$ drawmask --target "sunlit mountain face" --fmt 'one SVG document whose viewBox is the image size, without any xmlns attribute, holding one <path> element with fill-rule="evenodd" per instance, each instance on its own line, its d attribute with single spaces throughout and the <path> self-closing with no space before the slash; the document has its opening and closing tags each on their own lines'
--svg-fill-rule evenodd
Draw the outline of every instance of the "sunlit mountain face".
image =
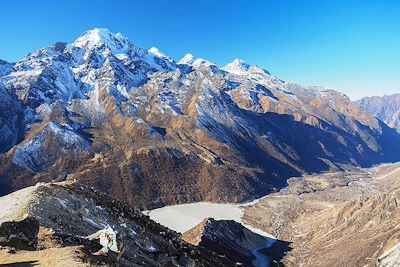
<svg viewBox="0 0 400 267">
<path fill-rule="evenodd" d="M 115 34 L 105 29 L 94 29 L 84 33 L 72 43 L 57 43 L 31 53 L 16 63 L 1 62 L 0 95 L 0 141 L 1 149 L 0 190 L 2 195 L 37 182 L 76 180 L 126 201 L 130 206 L 149 207 L 202 200 L 238 202 L 253 199 L 286 186 L 288 177 L 332 170 L 342 170 L 358 166 L 366 167 L 377 163 L 395 161 L 400 158 L 400 151 L 392 144 L 398 144 L 400 137 L 397 132 L 358 107 L 343 94 L 329 88 L 304 86 L 285 82 L 256 66 L 237 60 L 223 67 L 189 54 L 177 62 L 154 47 L 148 50 L 137 47 L 120 33 Z"/>
</svg>

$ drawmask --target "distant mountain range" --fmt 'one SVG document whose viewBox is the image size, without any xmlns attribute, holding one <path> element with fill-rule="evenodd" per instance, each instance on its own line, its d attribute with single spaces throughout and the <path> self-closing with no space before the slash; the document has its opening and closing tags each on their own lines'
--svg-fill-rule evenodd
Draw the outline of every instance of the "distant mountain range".
<svg viewBox="0 0 400 267">
<path fill-rule="evenodd" d="M 400 160 L 400 150 L 392 144 L 400 144 L 400 134 L 358 107 L 346 96 L 334 90 L 321 87 L 313 87 L 284 82 L 263 69 L 236 60 L 222 68 L 209 61 L 188 54 L 178 62 L 154 48 L 144 50 L 134 45 L 120 33 L 115 34 L 105 29 L 94 29 L 84 33 L 71 44 L 59 42 L 34 52 L 15 63 L 0 61 L 0 194 L 5 194 L 38 182 L 74 180 L 96 188 L 135 207 L 147 208 L 169 204 L 202 200 L 235 202 L 252 199 L 283 187 L 289 177 L 331 170 L 338 170 Z"/>
<path fill-rule="evenodd" d="M 380 97 L 379 96 L 365 97 L 361 99 L 356 101 L 356 104 L 361 108 L 370 114 L 376 117 L 387 124 L 390 127 L 395 129 L 400 133 L 400 94 L 395 94 L 391 95 L 387 95 Z"/>
</svg>

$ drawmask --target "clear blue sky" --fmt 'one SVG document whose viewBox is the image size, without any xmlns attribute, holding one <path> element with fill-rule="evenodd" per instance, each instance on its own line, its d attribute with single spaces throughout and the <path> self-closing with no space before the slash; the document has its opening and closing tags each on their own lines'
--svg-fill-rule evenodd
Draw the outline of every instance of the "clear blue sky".
<svg viewBox="0 0 400 267">
<path fill-rule="evenodd" d="M 0 5 L 1 13 L 0 58 L 10 61 L 15 61 L 32 51 L 58 41 L 74 41 L 82 32 L 95 27 L 105 27 L 115 32 L 120 32 L 127 36 L 136 45 L 144 48 L 157 47 L 166 54 L 178 59 L 189 52 L 196 56 L 208 59 L 219 65 L 224 65 L 235 58 L 239 58 L 267 69 L 273 74 L 284 80 L 311 85 L 321 85 L 331 87 L 348 94 L 353 100 L 365 95 L 380 95 L 400 92 L 400 1 L 313 0 L 295 1 L 282 0 L 238 1 L 199 0 L 121 1 L 83 1 L 73 0 L 33 1 L 3 0 Z"/>
</svg>

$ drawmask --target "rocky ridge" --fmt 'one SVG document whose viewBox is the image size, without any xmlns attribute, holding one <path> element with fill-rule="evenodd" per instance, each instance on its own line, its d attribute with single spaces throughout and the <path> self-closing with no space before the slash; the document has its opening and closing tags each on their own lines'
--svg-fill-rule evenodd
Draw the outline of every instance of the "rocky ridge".
<svg viewBox="0 0 400 267">
<path fill-rule="evenodd" d="M 269 264 L 268 254 L 264 254 L 258 251 L 273 245 L 271 244 L 276 241 L 252 232 L 237 222 L 230 220 L 215 220 L 211 218 L 207 218 L 198 225 L 182 234 L 182 239 L 191 244 L 205 248 L 218 254 L 225 255 L 235 262 L 239 262 L 244 266 L 264 266 Z"/>
<path fill-rule="evenodd" d="M 1 209 L 0 214 L 0 264 L 20 264 L 29 260 L 34 263 L 55 266 L 96 266 L 231 266 L 235 265 L 228 258 L 218 255 L 204 248 L 195 247 L 181 240 L 179 234 L 152 221 L 139 211 L 130 208 L 122 203 L 94 190 L 75 183 L 41 184 L 21 190 L 0 198 Z"/>
</svg>

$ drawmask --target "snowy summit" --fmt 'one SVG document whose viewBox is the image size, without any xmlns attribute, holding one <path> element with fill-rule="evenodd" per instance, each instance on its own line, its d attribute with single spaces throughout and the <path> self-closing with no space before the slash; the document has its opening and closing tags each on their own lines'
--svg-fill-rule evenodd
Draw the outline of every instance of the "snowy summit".
<svg viewBox="0 0 400 267">
<path fill-rule="evenodd" d="M 124 36 L 120 33 L 111 33 L 108 29 L 102 28 L 95 28 L 84 33 L 72 44 L 75 46 L 84 49 L 88 49 L 90 50 L 94 48 L 99 48 L 103 45 L 110 49 L 113 54 L 128 54 L 131 50 L 136 50 L 134 46 L 130 43 L 128 38 Z"/>
<path fill-rule="evenodd" d="M 224 68 L 226 71 L 239 74 L 243 73 L 249 70 L 250 67 L 251 66 L 242 60 L 240 59 L 235 59 L 234 61 L 226 65 Z"/>
</svg>

